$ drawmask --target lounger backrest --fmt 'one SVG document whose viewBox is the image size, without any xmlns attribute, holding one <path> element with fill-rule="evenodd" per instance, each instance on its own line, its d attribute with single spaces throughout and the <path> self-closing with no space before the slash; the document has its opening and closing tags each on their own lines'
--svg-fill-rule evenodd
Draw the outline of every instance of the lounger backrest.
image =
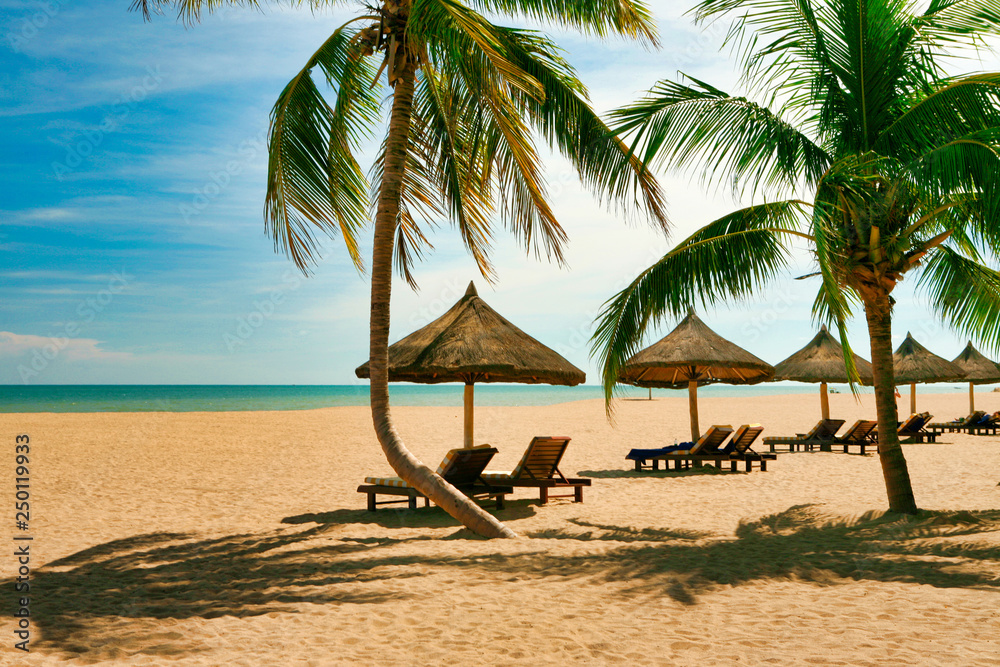
<svg viewBox="0 0 1000 667">
<path fill-rule="evenodd" d="M 691 448 L 689 454 L 708 453 L 717 450 L 719 447 L 733 431 L 731 425 L 712 425 L 698 440 Z"/>
<path fill-rule="evenodd" d="M 739 454 L 745 453 L 764 430 L 760 424 L 747 424 L 741 426 L 733 437 L 731 442 L 732 452 Z"/>
<path fill-rule="evenodd" d="M 516 468 L 510 473 L 513 479 L 524 478 L 535 480 L 547 480 L 555 476 L 558 470 L 558 466 L 571 438 L 567 437 L 534 437 Z"/>
<path fill-rule="evenodd" d="M 866 437 L 867 433 L 860 433 L 868 422 L 865 420 L 858 420 L 839 438 L 842 440 L 855 440 Z"/>
<path fill-rule="evenodd" d="M 901 432 L 911 432 L 915 423 L 920 419 L 920 415 L 916 413 L 912 414 L 899 426 L 898 431 Z"/>
<path fill-rule="evenodd" d="M 805 435 L 805 439 L 815 439 L 816 435 L 824 425 L 825 420 L 821 420 Z"/>
<path fill-rule="evenodd" d="M 975 411 L 968 416 L 962 420 L 960 420 L 960 423 L 969 425 L 977 423 L 986 413 L 983 411 Z"/>
<path fill-rule="evenodd" d="M 842 427 L 846 420 L 838 419 L 825 419 L 820 422 L 814 430 L 815 432 L 814 438 L 820 440 L 832 440 L 835 436 L 838 430 Z"/>
<path fill-rule="evenodd" d="M 480 446 L 472 448 L 461 448 L 450 450 L 446 455 L 437 471 L 445 480 L 455 486 L 465 486 L 475 483 L 498 450 L 489 446 Z"/>
<path fill-rule="evenodd" d="M 862 420 L 862 425 L 858 430 L 855 437 L 856 440 L 860 440 L 868 438 L 876 429 L 878 424 L 877 420 Z"/>
</svg>

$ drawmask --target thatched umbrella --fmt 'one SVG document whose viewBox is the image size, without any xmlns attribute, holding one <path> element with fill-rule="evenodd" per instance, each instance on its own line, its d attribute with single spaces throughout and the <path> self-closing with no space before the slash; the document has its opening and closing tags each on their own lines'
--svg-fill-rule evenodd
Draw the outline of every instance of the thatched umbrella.
<svg viewBox="0 0 1000 667">
<path fill-rule="evenodd" d="M 692 311 L 673 331 L 656 343 L 630 357 L 620 370 L 618 377 L 619 382 L 645 387 L 680 388 L 688 386 L 692 440 L 700 438 L 697 402 L 697 386 L 719 382 L 733 384 L 755 384 L 771 378 L 774 370 L 769 364 L 720 336 L 705 325 Z"/>
<path fill-rule="evenodd" d="M 1000 366 L 987 358 L 974 348 L 970 340 L 966 347 L 952 363 L 958 366 L 966 373 L 965 380 L 969 382 L 970 413 L 975 411 L 974 400 L 974 384 L 986 384 L 1000 382 Z"/>
<path fill-rule="evenodd" d="M 916 384 L 959 380 L 965 378 L 965 372 L 959 367 L 943 358 L 932 353 L 914 340 L 908 331 L 907 337 L 895 352 L 893 358 L 895 385 L 910 384 L 910 413 L 916 413 Z"/>
<path fill-rule="evenodd" d="M 464 447 L 473 447 L 474 411 L 474 382 L 492 382 L 541 383 L 573 386 L 584 382 L 585 374 L 557 353 L 522 331 L 491 308 L 478 295 L 471 281 L 466 294 L 450 309 L 439 318 L 388 347 L 389 380 L 432 384 L 450 382 L 464 382 Z M 369 366 L 368 361 L 354 371 L 359 378 L 369 378 Z"/>
<path fill-rule="evenodd" d="M 845 365 L 842 346 L 828 331 L 825 324 L 816 336 L 804 347 L 774 367 L 774 380 L 788 380 L 802 382 L 820 383 L 821 412 L 823 419 L 830 419 L 827 382 L 845 383 L 849 381 Z M 869 385 L 873 383 L 872 365 L 854 353 L 853 360 L 862 385 Z"/>
</svg>

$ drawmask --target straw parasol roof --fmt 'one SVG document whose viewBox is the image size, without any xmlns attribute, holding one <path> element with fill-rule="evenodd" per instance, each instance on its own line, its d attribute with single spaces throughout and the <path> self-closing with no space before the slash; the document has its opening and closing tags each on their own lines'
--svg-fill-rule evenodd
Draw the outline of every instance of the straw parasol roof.
<svg viewBox="0 0 1000 667">
<path fill-rule="evenodd" d="M 1000 367 L 976 350 L 970 340 L 966 347 L 953 362 L 956 365 L 966 372 L 965 380 L 969 382 L 970 413 L 975 412 L 974 384 L 992 383 L 1000 381 Z"/>
<path fill-rule="evenodd" d="M 389 346 L 389 380 L 420 383 L 473 382 L 494 382 L 539 383 L 574 386 L 584 382 L 586 374 L 560 355 L 524 332 L 500 315 L 479 297 L 471 281 L 466 294 L 449 310 L 438 319 Z M 354 371 L 359 378 L 369 378 L 369 365 L 367 361 Z"/>
<path fill-rule="evenodd" d="M 804 347 L 776 365 L 774 369 L 774 380 L 787 380 L 803 382 L 822 383 L 834 382 L 845 383 L 849 381 L 846 370 L 842 346 L 829 332 L 824 324 L 814 338 Z M 872 367 L 869 362 L 853 353 L 853 360 L 862 384 L 871 385 L 873 381 Z"/>
<path fill-rule="evenodd" d="M 718 382 L 734 384 L 755 384 L 771 378 L 774 369 L 770 365 L 742 348 L 723 338 L 706 326 L 692 311 L 680 324 L 664 338 L 629 358 L 619 372 L 619 382 L 645 387 L 676 388 L 687 387 L 692 380 L 702 385 Z"/>
<path fill-rule="evenodd" d="M 896 384 L 929 383 L 960 380 L 965 377 L 965 372 L 962 368 L 931 352 L 917 342 L 908 331 L 907 337 L 895 352 L 893 356 L 894 376 Z"/>
<path fill-rule="evenodd" d="M 803 382 L 820 382 L 821 415 L 824 420 L 830 418 L 827 382 L 849 382 L 842 346 L 829 332 L 824 324 L 819 332 L 806 346 L 775 366 L 774 380 L 789 380 Z M 870 363 L 853 353 L 854 364 L 862 384 L 869 385 L 873 384 L 873 371 Z"/>
<path fill-rule="evenodd" d="M 686 385 L 688 389 L 692 441 L 701 435 L 698 423 L 697 386 L 719 382 L 734 384 L 755 384 L 771 378 L 774 370 L 769 364 L 712 331 L 692 311 L 673 331 L 656 343 L 630 357 L 619 371 L 618 382 L 645 387 L 678 388 Z"/>
<path fill-rule="evenodd" d="M 474 431 L 474 382 L 510 382 L 534 384 L 541 383 L 573 386 L 584 382 L 585 374 L 560 355 L 522 331 L 491 308 L 479 296 L 471 281 L 466 293 L 455 305 L 439 318 L 388 347 L 389 380 L 432 384 L 450 382 L 465 382 L 464 403 L 464 447 L 472 447 Z M 370 378 L 370 369 L 367 361 L 354 371 L 359 378 Z"/>
<path fill-rule="evenodd" d="M 959 380 L 965 377 L 965 373 L 960 367 L 945 359 L 932 353 L 914 340 L 908 331 L 907 337 L 893 355 L 894 377 L 896 385 L 910 383 L 910 413 L 916 413 L 916 384 Z"/>
<path fill-rule="evenodd" d="M 973 384 L 983 384 L 1000 382 L 1000 367 L 976 350 L 970 341 L 964 349 L 952 363 L 961 368 L 966 374 L 963 379 Z"/>
</svg>

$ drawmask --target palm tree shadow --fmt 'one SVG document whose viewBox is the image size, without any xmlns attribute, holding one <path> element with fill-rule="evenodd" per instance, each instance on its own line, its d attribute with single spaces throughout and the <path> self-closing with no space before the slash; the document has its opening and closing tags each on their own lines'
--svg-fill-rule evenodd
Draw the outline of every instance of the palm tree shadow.
<svg viewBox="0 0 1000 667">
<path fill-rule="evenodd" d="M 374 592 L 363 584 L 383 579 L 418 576 L 416 572 L 405 573 L 378 572 L 379 565 L 408 565 L 405 557 L 353 560 L 349 557 L 374 547 L 363 543 L 322 542 L 321 547 L 309 542 L 322 537 L 331 528 L 320 526 L 297 532 L 286 529 L 257 534 L 239 534 L 211 539 L 197 539 L 188 534 L 166 533 L 146 534 L 102 544 L 48 564 L 32 574 L 32 617 L 41 637 L 31 647 L 111 662 L 133 654 L 164 656 L 200 651 L 199 646 L 185 642 L 182 635 L 154 627 L 144 633 L 134 619 L 176 619 L 256 616 L 276 612 L 295 612 L 295 605 L 303 603 L 323 604 L 351 602 L 377 603 L 409 597 L 404 593 Z M 127 628 L 124 648 L 120 634 L 125 620 L 133 621 Z"/>
<path fill-rule="evenodd" d="M 162 619 L 210 619 L 222 616 L 243 618 L 275 613 L 298 613 L 300 604 L 389 603 L 444 591 L 422 592 L 379 583 L 460 571 L 457 581 L 478 580 L 506 573 L 521 577 L 562 577 L 567 581 L 592 579 L 626 583 L 624 595 L 664 595 L 689 605 L 719 586 L 789 578 L 824 586 L 850 580 L 888 581 L 1000 591 L 993 565 L 999 558 L 1000 510 L 969 512 L 924 512 L 915 518 L 874 512 L 856 519 L 830 518 L 811 506 L 797 506 L 775 515 L 742 523 L 734 536 L 722 537 L 699 531 L 607 525 L 573 518 L 565 529 L 528 533 L 530 550 L 501 555 L 443 547 L 433 556 L 394 547 L 433 536 L 365 538 L 345 530 L 367 513 L 348 510 L 296 517 L 295 523 L 317 523 L 301 531 L 297 527 L 209 538 L 177 533 L 153 533 L 105 543 L 48 564 L 32 574 L 32 619 L 40 635 L 32 647 L 67 658 L 80 657 L 92 662 L 122 660 L 134 654 L 160 660 L 207 650 L 194 639 L 173 631 Z M 545 547 L 542 540 L 602 541 L 601 549 Z M 450 539 L 465 538 L 467 533 L 459 529 Z"/>
<path fill-rule="evenodd" d="M 438 507 L 419 507 L 415 510 L 402 508 L 380 509 L 376 511 L 340 509 L 326 512 L 302 514 L 283 518 L 281 522 L 285 524 L 297 524 L 314 523 L 323 525 L 366 524 L 377 525 L 386 528 L 460 528 L 462 524 Z M 535 514 L 535 507 L 533 501 L 522 499 L 514 501 L 507 500 L 505 510 L 488 510 L 500 520 L 506 522 L 529 518 Z"/>
<path fill-rule="evenodd" d="M 682 603 L 691 604 L 701 595 L 721 585 L 734 586 L 758 580 L 797 580 L 826 585 L 841 580 L 895 581 L 930 585 L 943 588 L 973 588 L 1000 592 L 1000 583 L 990 562 L 1000 559 L 1000 537 L 983 540 L 984 534 L 1000 532 L 1000 510 L 944 512 L 923 511 L 915 517 L 873 511 L 857 519 L 830 518 L 807 504 L 751 522 L 741 522 L 734 538 L 706 538 L 696 532 L 668 530 L 661 531 L 575 522 L 580 526 L 597 529 L 583 534 L 546 532 L 531 535 L 546 538 L 615 540 L 647 545 L 617 549 L 597 556 L 559 557 L 541 565 L 547 573 L 569 577 L 590 576 L 630 583 L 629 591 L 635 594 L 666 594 Z M 520 567 L 516 560 L 509 565 L 513 571 Z"/>
</svg>

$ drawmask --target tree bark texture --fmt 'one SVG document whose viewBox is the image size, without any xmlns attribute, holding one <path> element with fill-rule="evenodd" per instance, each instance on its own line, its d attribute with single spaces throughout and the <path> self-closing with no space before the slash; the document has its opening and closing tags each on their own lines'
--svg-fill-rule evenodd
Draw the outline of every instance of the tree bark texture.
<svg viewBox="0 0 1000 667">
<path fill-rule="evenodd" d="M 371 271 L 370 356 L 370 402 L 373 422 L 378 440 L 389 463 L 399 476 L 472 531 L 484 537 L 516 537 L 515 533 L 422 463 L 409 452 L 394 428 L 390 411 L 388 388 L 388 350 L 393 252 L 411 117 L 416 69 L 414 63 L 406 63 L 399 69 L 393 96 L 382 181 L 379 188 L 374 234 L 373 257 Z"/>
<path fill-rule="evenodd" d="M 887 493 L 890 511 L 911 514 L 915 514 L 917 510 L 906 463 L 900 444 L 898 433 L 898 419 L 895 392 L 891 334 L 891 307 L 887 293 L 863 299 L 870 338 L 878 427 L 878 450 Z"/>
</svg>

